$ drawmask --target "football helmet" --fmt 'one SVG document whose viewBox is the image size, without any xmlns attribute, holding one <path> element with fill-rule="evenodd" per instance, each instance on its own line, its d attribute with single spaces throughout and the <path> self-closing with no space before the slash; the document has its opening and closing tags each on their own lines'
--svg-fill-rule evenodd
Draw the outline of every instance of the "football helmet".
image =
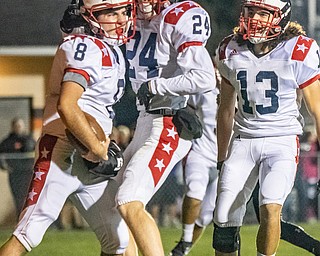
<svg viewBox="0 0 320 256">
<path fill-rule="evenodd" d="M 99 38 L 103 39 L 105 41 L 110 45 L 120 45 L 127 42 L 131 38 L 133 37 L 135 28 L 135 19 L 136 21 L 135 13 L 136 15 L 134 0 L 83 0 L 83 4 L 80 8 L 80 12 L 84 19 L 89 23 L 92 33 Z M 124 6 L 127 10 L 127 19 L 125 25 L 123 29 L 123 24 L 119 24 L 119 22 L 104 22 L 98 21 L 98 15 L 102 12 L 106 10 L 123 8 Z M 114 31 L 117 32 L 112 35 L 103 29 L 104 24 L 114 25 Z M 128 37 L 128 31 L 131 29 L 133 31 Z"/>
<path fill-rule="evenodd" d="M 242 34 L 244 39 L 249 41 L 254 44 L 257 44 L 277 38 L 281 33 L 283 33 L 290 21 L 291 15 L 291 0 L 242 0 L 242 8 L 240 18 L 240 34 Z M 252 17 L 250 17 L 249 10 L 250 7 L 257 7 L 270 12 L 273 17 L 267 21 L 261 21 Z"/>
<path fill-rule="evenodd" d="M 138 19 L 150 19 L 154 16 L 158 14 L 165 8 L 170 5 L 170 1 L 168 0 L 136 0 L 136 2 L 138 10 Z"/>
</svg>

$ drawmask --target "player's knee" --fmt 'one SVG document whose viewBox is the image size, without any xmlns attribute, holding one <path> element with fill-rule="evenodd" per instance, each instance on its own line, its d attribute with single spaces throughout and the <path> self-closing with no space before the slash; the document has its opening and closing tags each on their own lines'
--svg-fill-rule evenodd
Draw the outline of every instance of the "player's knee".
<svg viewBox="0 0 320 256">
<path fill-rule="evenodd" d="M 199 217 L 198 218 L 195 223 L 199 226 L 201 227 L 205 227 L 209 225 L 211 222 L 212 224 L 213 218 L 213 213 L 208 211 L 209 212 L 204 213 L 200 213 Z"/>
<path fill-rule="evenodd" d="M 240 249 L 240 235 L 239 230 L 240 232 L 240 227 L 220 227 L 215 224 L 214 227 L 213 239 L 213 243 L 212 245 L 214 249 L 220 252 L 225 253 L 231 253 L 236 251 Z"/>
<path fill-rule="evenodd" d="M 135 201 L 131 202 L 118 206 L 118 211 L 119 209 L 120 214 L 124 219 L 133 218 L 138 216 L 142 213 L 144 212 L 144 206 L 142 202 L 138 201 Z"/>
<path fill-rule="evenodd" d="M 197 199 L 202 201 L 204 197 L 206 190 L 207 186 L 207 182 L 203 179 L 202 180 L 200 176 L 198 179 L 194 178 L 188 182 L 187 186 L 187 190 L 186 194 L 188 197 Z"/>
</svg>

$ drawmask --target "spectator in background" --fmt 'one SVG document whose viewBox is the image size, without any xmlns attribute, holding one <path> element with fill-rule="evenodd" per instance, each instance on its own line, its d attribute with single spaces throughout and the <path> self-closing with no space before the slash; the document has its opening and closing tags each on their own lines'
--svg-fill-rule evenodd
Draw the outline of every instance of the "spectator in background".
<svg viewBox="0 0 320 256">
<path fill-rule="evenodd" d="M 27 134 L 26 127 L 24 120 L 20 118 L 16 117 L 11 121 L 11 130 L 9 134 L 0 144 L 0 168 L 5 169 L 9 172 L 9 182 L 12 193 L 14 200 L 16 211 L 17 219 L 23 207 L 24 202 L 27 194 L 29 185 L 33 174 L 33 165 L 34 157 L 33 153 L 35 146 L 35 141 L 31 135 Z"/>
<path fill-rule="evenodd" d="M 308 221 L 315 221 L 317 217 L 318 210 L 317 209 L 318 205 L 317 200 L 317 195 L 316 190 L 317 192 L 318 170 L 318 144 L 317 137 L 316 133 L 310 131 L 306 131 L 302 139 L 301 144 L 301 154 L 300 161 L 302 172 L 302 178 L 304 182 L 306 188 L 306 192 L 307 204 L 305 209 L 305 213 Z"/>
</svg>

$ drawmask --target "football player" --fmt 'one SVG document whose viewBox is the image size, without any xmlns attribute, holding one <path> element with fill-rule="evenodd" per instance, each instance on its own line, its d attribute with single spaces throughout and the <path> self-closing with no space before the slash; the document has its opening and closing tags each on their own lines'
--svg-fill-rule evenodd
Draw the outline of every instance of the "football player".
<svg viewBox="0 0 320 256">
<path fill-rule="evenodd" d="M 290 22 L 291 8 L 291 0 L 243 0 L 239 29 L 233 34 L 223 40 L 219 47 L 217 58 L 217 66 L 222 76 L 221 91 L 221 101 L 217 116 L 218 160 L 221 165 L 223 161 L 222 169 L 219 177 L 217 202 L 214 217 L 215 225 L 213 239 L 213 246 L 217 255 L 236 255 L 239 245 L 239 230 L 242 223 L 247 202 L 258 180 L 260 185 L 259 195 L 260 215 L 260 225 L 257 237 L 257 255 L 275 255 L 280 240 L 280 215 L 283 203 L 290 192 L 294 182 L 299 154 L 298 135 L 302 133 L 303 125 L 300 121 L 296 89 L 302 90 L 305 102 L 311 114 L 314 118 L 320 141 L 320 92 L 319 47 L 313 39 L 306 37 L 300 25 L 296 23 Z M 237 112 L 233 111 L 238 97 Z M 234 133 L 231 139 L 232 129 Z"/>
<path fill-rule="evenodd" d="M 129 227 L 142 254 L 150 256 L 163 256 L 164 252 L 158 228 L 155 222 L 147 212 L 145 206 L 163 183 L 176 163 L 182 159 L 188 152 L 191 146 L 191 140 L 201 136 L 201 127 L 197 118 L 191 108 L 186 108 L 188 95 L 206 92 L 212 90 L 215 85 L 214 69 L 210 56 L 205 47 L 211 32 L 209 16 L 203 8 L 193 1 L 186 1 L 170 5 L 169 1 L 159 0 L 137 0 L 137 23 L 135 35 L 126 46 L 126 56 L 129 62 L 129 76 L 132 86 L 138 97 L 137 104 L 139 115 L 134 136 L 124 154 L 124 172 L 123 181 L 117 194 L 118 209 Z"/>
<path fill-rule="evenodd" d="M 187 255 L 195 243 L 200 237 L 205 227 L 212 222 L 213 212 L 215 205 L 217 182 L 218 173 L 217 172 L 217 151 L 216 124 L 217 100 L 218 88 L 211 91 L 200 95 L 191 95 L 188 103 L 194 106 L 203 126 L 203 134 L 201 138 L 193 140 L 191 149 L 186 158 L 184 169 L 184 176 L 186 187 L 186 192 L 184 196 L 182 207 L 182 225 L 183 232 L 180 240 L 170 253 L 169 255 L 178 256 Z"/>
<path fill-rule="evenodd" d="M 12 236 L 0 249 L 0 256 L 18 256 L 30 251 L 40 243 L 48 227 L 57 219 L 66 199 L 70 196 L 73 201 L 95 233 L 101 244 L 101 255 L 123 255 L 128 243 L 129 236 L 127 227 L 115 207 L 114 197 L 117 187 L 115 181 L 109 178 L 114 175 L 101 172 L 96 174 L 89 171 L 102 171 L 100 167 L 112 160 L 116 161 L 115 172 L 121 165 L 121 158 L 118 147 L 107 138 L 113 127 L 112 120 L 114 114 L 112 107 L 122 96 L 125 83 L 125 62 L 119 46 L 128 40 L 128 31 L 135 19 L 133 0 L 84 0 L 79 9 L 75 8 L 68 9 L 65 14 L 64 32 L 73 32 L 72 20 L 69 16 L 78 15 L 75 20 L 81 19 L 78 25 L 83 27 L 84 34 L 73 34 L 65 37 L 57 50 L 53 63 L 44 112 L 42 134 L 37 143 L 34 170 L 34 175 L 26 201 L 25 207 L 20 216 L 20 220 Z M 105 133 L 106 141 L 99 141 L 86 118 L 87 113 L 91 115 Z M 80 155 L 66 135 L 67 128 L 82 144 L 88 151 L 85 155 Z"/>
</svg>

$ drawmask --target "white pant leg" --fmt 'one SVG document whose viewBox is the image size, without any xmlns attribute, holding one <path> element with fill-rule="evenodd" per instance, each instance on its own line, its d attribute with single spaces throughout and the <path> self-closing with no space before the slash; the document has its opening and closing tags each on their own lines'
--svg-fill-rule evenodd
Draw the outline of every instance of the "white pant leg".
<svg viewBox="0 0 320 256">
<path fill-rule="evenodd" d="M 67 198 L 72 192 L 76 191 L 81 184 L 79 180 L 69 174 L 72 160 L 73 149 L 65 142 L 53 136 L 45 135 L 39 139 L 37 145 L 33 180 L 32 180 L 25 208 L 20 216 L 19 222 L 13 234 L 15 235 L 28 251 L 37 246 L 41 241 L 48 227 L 57 219 L 64 204 Z M 65 161 L 69 159 L 71 161 Z"/>
<path fill-rule="evenodd" d="M 107 254 L 123 254 L 129 242 L 129 236 L 127 227 L 116 208 L 115 201 L 115 197 L 118 187 L 117 181 L 109 180 L 96 184 L 83 186 L 79 192 L 72 194 L 70 198 L 92 229 L 100 242 L 102 251 Z"/>
<path fill-rule="evenodd" d="M 201 208 L 199 216 L 196 221 L 195 223 L 199 226 L 201 227 L 205 227 L 210 224 L 213 220 L 213 215 L 215 207 L 216 202 L 217 190 L 218 179 L 216 173 L 209 181 L 209 183 L 207 187 L 205 195 L 201 204 Z M 217 172 L 216 168 L 212 168 L 210 172 Z"/>
<path fill-rule="evenodd" d="M 196 152 L 191 149 L 187 157 L 186 163 L 184 169 L 185 181 L 187 189 L 186 194 L 189 198 L 193 198 L 202 201 L 205 195 L 207 186 L 209 182 L 209 172 L 213 169 L 210 167 L 215 166 L 215 162 L 204 157 L 200 154 Z"/>
<path fill-rule="evenodd" d="M 129 150 L 134 153 L 124 171 L 122 183 L 118 191 L 117 197 L 117 201 L 119 205 L 134 201 L 141 201 L 146 205 L 154 194 L 161 186 L 177 162 L 181 160 L 188 152 L 191 146 L 191 141 L 184 140 L 179 137 L 172 122 L 172 117 L 165 117 L 158 115 L 140 114 L 138 121 L 137 126 L 133 140 L 129 146 Z"/>
<path fill-rule="evenodd" d="M 293 135 L 291 136 L 286 136 L 265 138 L 264 149 L 264 153 L 260 169 L 260 205 L 274 203 L 282 205 L 293 187 L 297 169 L 297 161 L 299 154 L 299 149 L 297 136 Z"/>
<path fill-rule="evenodd" d="M 254 169 L 257 159 L 260 156 L 256 153 L 260 151 L 254 148 L 260 144 L 257 140 L 255 146 L 254 144 L 252 139 L 242 139 L 234 137 L 231 142 L 229 150 L 229 154 L 223 166 L 218 180 L 217 199 L 214 215 L 214 222 L 220 226 L 241 226 L 246 210 L 246 204 L 250 197 L 258 179 L 258 172 L 256 168 Z"/>
</svg>

